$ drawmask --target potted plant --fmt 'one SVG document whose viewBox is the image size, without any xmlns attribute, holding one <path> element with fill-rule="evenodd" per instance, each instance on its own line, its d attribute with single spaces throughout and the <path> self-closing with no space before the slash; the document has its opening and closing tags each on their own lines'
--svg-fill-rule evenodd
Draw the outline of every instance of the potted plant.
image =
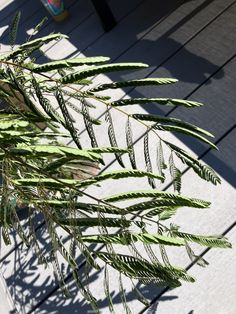
<svg viewBox="0 0 236 314">
<path fill-rule="evenodd" d="M 48 42 L 66 37 L 60 34 L 54 34 L 31 40 L 15 48 L 14 43 L 19 17 L 18 13 L 11 26 L 12 50 L 0 57 L 0 95 L 8 104 L 8 109 L 0 112 L 0 147 L 2 182 L 1 191 L 0 223 L 4 241 L 10 244 L 10 231 L 14 229 L 26 245 L 33 246 L 40 262 L 52 262 L 56 275 L 63 290 L 67 294 L 67 288 L 58 260 L 58 252 L 68 265 L 75 281 L 86 299 L 97 313 L 100 310 L 91 291 L 81 282 L 74 253 L 72 247 L 76 246 L 84 257 L 88 267 L 98 269 L 105 266 L 105 292 L 112 312 L 113 306 L 109 291 L 108 266 L 131 279 L 146 283 L 175 287 L 181 285 L 181 281 L 193 282 L 194 278 L 184 269 L 171 265 L 167 257 L 166 246 L 185 247 L 191 260 L 196 260 L 199 265 L 206 265 L 205 260 L 195 255 L 190 246 L 191 241 L 207 247 L 217 247 L 226 248 L 231 246 L 224 236 L 198 235 L 184 232 L 173 223 L 175 214 L 181 207 L 208 208 L 211 204 L 207 201 L 181 195 L 181 172 L 176 165 L 179 161 L 190 167 L 199 176 L 213 185 L 221 182 L 215 171 L 187 152 L 165 138 L 163 134 L 173 132 L 184 134 L 207 144 L 215 150 L 216 146 L 207 138 L 212 136 L 209 132 L 187 122 L 174 118 L 125 110 L 136 104 L 156 103 L 165 106 L 181 106 L 189 108 L 199 107 L 203 104 L 194 101 L 168 98 L 132 98 L 114 99 L 108 95 L 109 90 L 115 91 L 120 88 L 144 86 L 158 86 L 175 83 L 176 79 L 164 78 L 152 78 L 129 80 L 94 85 L 92 76 L 117 71 L 138 70 L 148 66 L 142 63 L 109 63 L 109 58 L 100 56 L 66 59 L 41 64 L 37 64 L 32 55 Z M 32 220 L 35 212 L 43 215 L 51 242 L 51 250 L 48 255 L 43 255 L 38 244 Z M 135 148 L 133 127 L 134 122 L 144 128 L 142 154 L 143 167 L 137 161 L 140 152 Z M 166 192 L 156 188 L 156 182 L 164 183 L 167 172 L 171 175 L 174 192 Z M 121 148 L 118 144 L 116 117 L 121 116 L 118 127 L 125 131 L 125 143 Z M 149 145 L 150 133 L 156 138 L 151 144 L 157 146 L 157 165 L 155 169 Z M 28 227 L 22 227 L 18 212 L 23 207 L 28 207 Z M 119 166 L 116 170 L 106 171 L 108 163 L 107 154 L 113 156 Z M 117 193 L 111 195 L 103 186 L 108 180 L 110 185 L 116 184 Z M 99 105 L 106 109 L 99 119 L 90 113 Z M 148 186 L 141 191 L 132 186 L 145 178 Z M 147 257 L 142 256 L 136 246 L 139 242 L 145 246 Z M 69 246 L 64 244 L 59 234 L 62 230 L 69 238 Z M 129 253 L 117 252 L 117 244 L 130 249 Z M 153 246 L 160 246 L 160 258 L 158 259 L 153 251 Z M 127 191 L 122 191 L 124 180 L 131 181 Z M 101 135 L 107 138 L 107 146 L 101 145 Z M 65 144 L 64 138 L 70 138 L 72 147 Z M 125 294 L 120 276 L 120 294 Z M 79 134 L 78 123 L 81 130 L 84 126 L 85 133 Z M 73 121 L 75 112 L 79 121 Z M 97 195 L 94 191 L 97 186 Z"/>
</svg>

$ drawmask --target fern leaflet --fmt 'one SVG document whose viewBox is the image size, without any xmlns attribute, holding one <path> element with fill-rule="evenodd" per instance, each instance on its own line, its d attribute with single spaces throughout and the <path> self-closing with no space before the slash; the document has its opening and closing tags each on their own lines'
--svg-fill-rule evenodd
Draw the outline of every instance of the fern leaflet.
<svg viewBox="0 0 236 314">
<path fill-rule="evenodd" d="M 146 169 L 148 172 L 152 172 L 152 168 L 150 155 L 149 153 L 148 136 L 148 132 L 146 132 L 144 136 L 144 155 L 146 167 Z M 155 182 L 153 178 L 148 178 L 148 181 L 151 187 L 154 189 L 156 188 L 156 186 Z"/>
<path fill-rule="evenodd" d="M 9 36 L 10 46 L 13 48 L 14 47 L 17 35 L 17 33 L 19 22 L 21 17 L 21 13 L 20 11 L 16 13 L 14 17 L 10 26 L 10 32 Z"/>
<path fill-rule="evenodd" d="M 90 138 L 92 148 L 93 147 L 98 147 L 98 145 L 94 130 L 91 122 L 89 118 L 89 114 L 88 109 L 85 103 L 83 101 L 82 103 L 82 112 L 85 126 L 88 134 Z"/>
<path fill-rule="evenodd" d="M 111 146 L 116 147 L 118 147 L 117 141 L 116 139 L 115 132 L 114 128 L 111 114 L 109 110 L 107 110 L 105 116 L 106 121 L 108 122 L 108 133 L 109 139 Z M 116 158 L 121 167 L 125 168 L 125 166 L 121 157 L 121 154 L 119 153 L 115 153 Z"/>
<path fill-rule="evenodd" d="M 174 163 L 173 155 L 171 152 L 169 159 L 169 168 L 172 180 L 173 180 L 174 191 L 178 191 L 176 192 L 180 193 L 181 187 L 181 171 L 176 167 Z"/>
<path fill-rule="evenodd" d="M 126 140 L 127 146 L 129 150 L 129 157 L 131 165 L 133 169 L 137 169 L 136 161 L 135 158 L 135 154 L 133 144 L 133 138 L 131 124 L 129 118 L 130 117 L 128 117 L 126 125 Z"/>
</svg>

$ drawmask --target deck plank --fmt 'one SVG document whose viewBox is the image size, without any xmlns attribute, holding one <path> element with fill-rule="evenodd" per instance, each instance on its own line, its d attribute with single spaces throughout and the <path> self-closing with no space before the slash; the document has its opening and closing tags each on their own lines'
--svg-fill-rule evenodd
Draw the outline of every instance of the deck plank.
<svg viewBox="0 0 236 314">
<path fill-rule="evenodd" d="M 0 313 L 4 313 L 5 314 L 13 312 L 15 308 L 14 305 L 14 304 L 10 296 L 8 288 L 6 284 L 5 280 L 1 274 L 0 272 L 0 292 L 1 298 L 0 309 Z"/>
</svg>

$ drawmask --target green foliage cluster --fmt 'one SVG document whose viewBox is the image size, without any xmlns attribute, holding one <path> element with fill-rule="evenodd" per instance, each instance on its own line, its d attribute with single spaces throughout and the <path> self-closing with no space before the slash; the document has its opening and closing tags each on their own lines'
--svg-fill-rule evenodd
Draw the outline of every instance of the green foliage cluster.
<svg viewBox="0 0 236 314">
<path fill-rule="evenodd" d="M 4 241 L 10 245 L 12 229 L 16 231 L 23 242 L 37 254 L 40 263 L 52 263 L 57 278 L 65 293 L 68 293 L 62 269 L 58 257 L 59 253 L 69 266 L 76 284 L 95 311 L 99 312 L 96 300 L 87 286 L 82 283 L 78 270 L 74 246 L 78 247 L 86 262 L 85 272 L 92 268 L 98 269 L 105 264 L 104 281 L 104 288 L 112 313 L 113 305 L 109 290 L 109 265 L 120 273 L 146 284 L 151 282 L 159 285 L 175 287 L 180 285 L 182 281 L 195 281 L 185 270 L 172 265 L 167 257 L 166 246 L 185 247 L 191 260 L 195 260 L 203 267 L 207 262 L 196 256 L 190 246 L 191 241 L 207 247 L 230 247 L 229 241 L 222 236 L 199 235 L 182 232 L 179 227 L 169 222 L 181 207 L 186 207 L 203 209 L 210 206 L 210 202 L 181 195 L 181 182 L 182 174 L 176 165 L 177 158 L 202 178 L 216 185 L 221 181 L 214 171 L 183 149 L 162 138 L 162 132 L 181 133 L 198 140 L 215 149 L 215 145 L 208 139 L 213 135 L 194 125 L 176 118 L 142 113 L 129 114 L 122 108 L 129 105 L 155 103 L 162 106 L 182 106 L 188 108 L 198 107 L 203 104 L 194 101 L 166 98 L 134 98 L 113 100 L 104 94 L 105 91 L 128 87 L 157 86 L 176 83 L 176 79 L 164 78 L 152 78 L 121 81 L 94 86 L 92 77 L 99 74 L 127 70 L 138 70 L 148 66 L 142 63 L 108 63 L 109 57 L 82 57 L 37 64 L 32 55 L 47 43 L 67 37 L 60 34 L 54 34 L 31 40 L 15 48 L 14 43 L 20 15 L 17 14 L 12 24 L 10 37 L 12 50 L 0 56 L 0 97 L 8 103 L 8 108 L 0 112 L 0 159 L 2 176 L 0 214 L 0 224 Z M 121 181 L 130 178 L 141 180 L 145 177 L 150 187 L 145 190 L 133 190 L 131 185 L 129 191 L 100 198 L 89 191 L 92 186 L 97 186 L 100 190 L 104 181 Z M 41 251 L 34 225 L 34 216 L 39 213 L 43 215 L 50 240 L 51 250 L 46 256 Z M 134 121 L 146 127 L 142 155 L 144 159 L 145 170 L 138 166 L 132 127 Z M 126 117 L 126 148 L 119 148 L 116 132 L 114 116 L 117 112 Z M 81 116 L 91 145 L 85 148 L 81 143 L 81 137 L 73 119 L 74 113 Z M 156 189 L 156 182 L 164 183 L 166 171 L 170 172 L 175 192 L 171 193 Z M 104 154 L 113 154 L 121 168 L 107 173 Z M 99 119 L 93 117 L 89 111 L 101 102 L 107 109 L 105 115 Z M 100 147 L 97 132 L 98 127 L 108 135 L 109 147 Z M 155 135 L 156 154 L 157 166 L 153 166 L 153 157 L 150 153 L 150 132 Z M 22 226 L 18 213 L 24 207 L 28 208 L 27 226 Z M 129 255 L 116 252 L 117 245 L 127 247 L 130 251 Z M 140 242 L 145 248 L 148 257 L 141 256 L 136 246 Z M 64 244 L 60 237 L 61 230 L 69 237 L 69 246 Z M 121 276 L 120 279 L 120 293 L 124 304 L 126 299 Z M 63 138 L 73 139 L 73 148 L 63 144 Z M 154 245 L 160 248 L 159 257 L 153 250 Z M 128 155 L 130 165 L 125 164 L 123 155 Z M 163 147 L 170 153 L 166 162 Z M 139 291 L 139 300 L 148 303 Z M 125 205 L 117 206 L 118 201 Z"/>
</svg>

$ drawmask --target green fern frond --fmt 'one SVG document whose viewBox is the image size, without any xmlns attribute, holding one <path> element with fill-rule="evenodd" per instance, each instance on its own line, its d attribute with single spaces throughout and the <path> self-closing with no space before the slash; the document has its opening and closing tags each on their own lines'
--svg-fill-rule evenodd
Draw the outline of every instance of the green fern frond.
<svg viewBox="0 0 236 314">
<path fill-rule="evenodd" d="M 71 108 L 74 111 L 82 115 L 83 115 L 83 113 L 81 109 L 79 108 L 74 104 L 68 101 L 67 102 L 67 106 Z M 87 117 L 86 115 L 87 120 L 96 125 L 100 125 L 101 123 L 101 121 L 95 118 L 94 118 L 87 113 Z M 87 103 L 86 103 L 87 107 L 92 107 Z"/>
<path fill-rule="evenodd" d="M 36 187 L 40 185 L 47 189 L 57 189 L 59 190 L 65 188 L 65 184 L 67 186 L 75 187 L 74 186 L 82 181 L 78 180 L 68 179 L 61 179 L 58 181 L 54 179 L 38 177 L 33 177 L 35 178 L 29 178 L 14 180 L 11 182 L 17 186 L 27 187 L 28 186 Z"/>
<path fill-rule="evenodd" d="M 105 265 L 104 270 L 104 281 L 103 279 L 104 290 L 106 297 L 108 301 L 109 309 L 111 314 L 112 314 L 116 313 L 114 311 L 114 306 L 112 301 L 111 292 L 110 294 L 109 276 L 108 269 L 107 265 Z"/>
<path fill-rule="evenodd" d="M 218 150 L 217 146 L 213 143 L 204 137 L 197 133 L 191 130 L 187 129 L 183 127 L 176 126 L 170 125 L 162 125 L 164 124 L 158 125 L 156 124 L 153 128 L 158 130 L 165 131 L 175 132 L 180 133 L 194 137 L 203 142 L 207 144 L 211 147 L 217 150 Z"/>
<path fill-rule="evenodd" d="M 191 262 L 195 262 L 198 265 L 202 267 L 205 267 L 210 264 L 203 258 L 204 257 L 198 256 L 196 255 L 191 248 L 188 242 L 185 239 L 185 245 L 186 251 L 191 261 Z"/>
<path fill-rule="evenodd" d="M 146 169 L 148 172 L 152 172 L 152 167 L 151 160 L 149 152 L 148 136 L 148 132 L 146 132 L 144 136 L 144 150 L 143 148 L 144 153 L 144 157 L 145 161 Z M 149 185 L 154 189 L 156 188 L 156 186 L 155 182 L 153 178 L 148 178 Z"/>
<path fill-rule="evenodd" d="M 107 153 L 123 153 L 121 154 L 128 153 L 129 151 L 129 150 L 125 148 L 115 147 L 99 147 L 95 148 L 92 148 L 87 150 L 88 152 L 92 152 L 100 154 Z"/>
<path fill-rule="evenodd" d="M 19 47 L 21 50 L 35 47 L 36 46 L 46 44 L 50 42 L 50 41 L 63 39 L 68 39 L 69 37 L 67 35 L 58 33 L 56 34 L 52 34 L 35 39 L 27 42 L 19 46 Z"/>
<path fill-rule="evenodd" d="M 10 46 L 13 48 L 15 44 L 17 35 L 18 28 L 21 16 L 21 12 L 19 10 L 15 15 L 10 26 L 10 31 L 9 36 Z"/>
<path fill-rule="evenodd" d="M 58 259 L 56 255 L 55 251 L 52 251 L 50 258 L 51 263 L 53 267 L 55 277 L 56 277 L 60 287 L 62 290 L 65 296 L 69 297 L 70 295 L 70 294 L 67 287 L 65 282 L 64 279 L 63 273 L 61 271 L 59 264 Z"/>
<path fill-rule="evenodd" d="M 171 117 L 167 117 L 158 115 L 144 114 L 132 114 L 132 116 L 133 118 L 138 120 L 154 122 L 159 123 L 165 122 L 170 123 L 176 126 L 185 128 L 189 130 L 197 132 L 197 133 L 205 135 L 210 137 L 214 137 L 211 133 L 190 123 L 186 122 L 176 118 Z M 153 127 L 155 128 L 155 124 Z"/>
<path fill-rule="evenodd" d="M 177 209 L 181 207 L 182 206 L 163 206 L 161 207 L 152 209 L 147 212 L 146 212 L 142 215 L 145 217 L 151 218 L 156 217 L 160 219 L 158 220 L 161 220 L 160 217 L 162 213 L 165 213 L 167 215 L 168 211 L 169 212 L 171 216 L 171 212 L 172 214 L 175 209 L 175 213 L 177 210 Z"/>
<path fill-rule="evenodd" d="M 15 118 L 10 116 L 6 118 L 2 117 L 2 114 L 0 117 L 0 130 L 15 130 L 24 129 L 29 126 L 29 121 L 23 120 L 22 121 L 19 117 L 15 119 Z"/>
<path fill-rule="evenodd" d="M 138 203 L 137 204 L 126 207 L 126 210 L 131 212 L 134 211 L 143 211 L 149 209 L 156 208 L 160 208 L 160 210 L 163 206 L 174 207 L 195 207 L 199 208 L 199 204 L 196 205 L 196 204 L 195 203 L 183 198 L 184 199 L 175 199 L 159 198 L 161 199 L 156 199 L 149 201 Z M 195 205 L 196 206 L 193 206 L 191 205 Z"/>
<path fill-rule="evenodd" d="M 133 233 L 131 234 L 128 233 L 123 235 L 121 234 L 117 234 L 95 235 L 88 235 L 82 236 L 82 240 L 85 242 L 94 243 L 111 243 L 115 244 L 128 245 L 134 242 L 140 241 L 146 244 L 160 244 L 174 246 L 184 246 L 185 244 L 184 240 L 177 239 L 173 237 L 161 236 L 163 235 L 146 233 L 135 234 Z"/>
<path fill-rule="evenodd" d="M 170 78 L 146 78 L 144 79 L 130 80 L 124 81 L 120 81 L 106 84 L 102 84 L 94 88 L 90 89 L 91 92 L 97 92 L 109 89 L 114 89 L 128 87 L 134 87 L 152 85 L 163 85 L 176 83 L 178 80 Z"/>
<path fill-rule="evenodd" d="M 150 279 L 163 281 L 170 286 L 175 287 L 180 285 L 179 278 L 186 281 L 195 282 L 194 278 L 186 274 L 186 272 L 182 269 L 174 267 L 166 267 L 159 264 L 157 265 L 152 264 L 145 260 L 132 257 L 132 256 L 117 254 L 114 256 L 108 253 L 104 252 L 96 252 L 97 256 L 103 260 L 106 263 L 117 270 L 121 273 L 123 273 L 129 277 L 133 278 L 142 277 L 146 277 Z"/>
<path fill-rule="evenodd" d="M 104 201 L 109 202 L 119 202 L 119 201 L 135 199 L 142 198 L 149 198 L 168 199 L 176 201 L 176 202 L 181 201 L 188 203 L 192 207 L 201 208 L 205 208 L 209 207 L 211 203 L 203 200 L 193 198 L 189 198 L 178 194 L 166 192 L 155 190 L 145 190 L 141 191 L 137 190 L 139 191 L 133 191 L 117 194 L 104 198 Z"/>
<path fill-rule="evenodd" d="M 133 142 L 133 138 L 131 125 L 129 117 L 128 117 L 126 125 L 126 141 L 127 145 L 129 152 L 128 150 L 129 158 L 130 162 L 133 169 L 137 169 L 137 167 L 136 163 L 134 147 Z"/>
<path fill-rule="evenodd" d="M 115 207 L 107 205 L 99 204 L 85 203 L 74 201 L 73 204 L 73 208 L 76 210 L 81 210 L 88 213 L 95 213 L 97 212 L 111 214 L 116 214 L 120 215 L 125 213 L 125 210 Z M 43 205 L 47 206 L 52 209 L 58 214 L 64 208 L 70 208 L 70 201 L 69 201 L 62 199 L 52 199 L 48 200 L 32 199 L 29 201 L 36 207 L 42 206 Z M 81 219 L 83 218 L 78 218 Z"/>
<path fill-rule="evenodd" d="M 30 68 L 32 72 L 37 73 L 42 73 L 60 69 L 70 68 L 76 66 L 87 65 L 103 63 L 104 62 L 109 61 L 110 58 L 106 57 L 102 57 L 98 56 L 100 57 L 81 57 L 63 60 L 59 60 L 42 64 L 42 65 L 33 64 Z"/>
<path fill-rule="evenodd" d="M 59 80 L 63 84 L 67 84 L 79 81 L 79 80 L 83 79 L 96 75 L 104 73 L 112 72 L 117 71 L 132 70 L 136 70 L 148 67 L 148 65 L 141 63 L 112 63 L 114 64 L 101 65 L 99 66 L 89 67 L 83 70 L 78 71 L 71 74 L 69 74 Z"/>
<path fill-rule="evenodd" d="M 60 238 L 55 233 L 54 238 L 54 244 L 57 248 L 57 249 L 60 253 L 70 266 L 73 269 L 77 267 L 77 264 L 75 260 L 70 254 L 63 244 Z"/>
<path fill-rule="evenodd" d="M 33 158 L 37 158 L 47 156 L 62 157 L 66 157 L 75 159 L 77 158 L 87 160 L 96 161 L 100 162 L 102 159 L 101 160 L 101 155 L 97 153 L 90 150 L 81 150 L 76 148 L 63 146 L 46 145 L 42 145 L 38 144 L 40 145 L 35 145 L 20 147 L 9 148 L 8 152 L 13 155 L 22 156 L 30 156 Z"/>
<path fill-rule="evenodd" d="M 207 181 L 209 181 L 216 185 L 216 184 L 221 182 L 220 178 L 219 177 L 214 171 L 212 168 L 202 163 L 197 159 L 182 149 L 173 144 L 166 141 L 164 141 L 171 149 L 182 162 L 186 164 L 196 172 L 201 178 Z"/>
<path fill-rule="evenodd" d="M 161 255 L 161 257 L 165 266 L 167 267 L 171 267 L 171 264 L 168 257 L 165 247 L 163 244 L 160 244 L 159 247 Z"/>
<path fill-rule="evenodd" d="M 79 288 L 82 295 L 88 302 L 91 306 L 94 312 L 94 313 L 99 314 L 101 314 L 100 313 L 97 300 L 96 299 L 92 294 L 88 288 L 89 287 L 85 287 L 84 283 L 81 280 L 79 276 L 79 273 L 77 269 L 73 269 L 72 271 L 72 275 L 77 286 Z M 87 259 L 86 259 L 87 261 L 89 260 Z"/>
<path fill-rule="evenodd" d="M 126 294 L 126 292 L 123 286 L 122 279 L 122 275 L 120 272 L 119 277 L 119 288 L 121 300 L 124 308 L 125 314 L 132 314 L 132 313 L 127 303 Z"/>
<path fill-rule="evenodd" d="M 175 232 L 174 230 L 173 235 L 184 239 L 188 241 L 195 242 L 203 246 L 205 246 L 213 248 L 215 247 L 215 248 L 219 247 L 220 248 L 230 248 L 233 246 L 229 242 L 227 238 L 223 236 L 219 236 L 211 235 L 212 236 L 198 235 L 192 234 L 176 231 Z"/>
<path fill-rule="evenodd" d="M 149 306 L 150 305 L 150 301 L 148 301 L 140 291 L 135 285 L 133 282 L 133 281 L 132 279 L 132 284 L 133 288 L 132 290 L 134 294 L 139 301 L 146 306 Z"/>
<path fill-rule="evenodd" d="M 32 34 L 29 36 L 28 41 L 29 41 L 31 37 L 37 34 L 40 29 L 43 25 L 48 19 L 49 18 L 45 17 L 34 27 Z"/>
<path fill-rule="evenodd" d="M 7 61 L 13 59 L 17 56 L 21 55 L 26 52 L 30 52 L 31 53 L 36 50 L 38 50 L 41 46 L 50 42 L 50 41 L 57 40 L 64 38 L 68 38 L 68 36 L 61 34 L 52 34 L 40 38 L 29 41 L 21 45 L 16 49 L 13 51 L 2 56 L 1 59 L 3 59 Z M 30 70 L 30 65 L 29 68 Z"/>
<path fill-rule="evenodd" d="M 91 146 L 94 147 L 98 147 L 97 139 L 93 128 L 93 125 L 89 118 L 89 112 L 87 107 L 85 103 L 83 101 L 82 103 L 82 111 L 84 123 L 88 134 L 91 142 Z"/>
<path fill-rule="evenodd" d="M 79 149 L 82 149 L 82 147 L 80 143 L 78 132 L 75 128 L 73 124 L 73 122 L 71 118 L 64 99 L 62 92 L 59 90 L 57 90 L 55 94 L 58 104 L 63 115 L 65 120 L 65 125 L 70 133 L 72 138 Z"/>
<path fill-rule="evenodd" d="M 172 152 L 169 158 L 169 168 L 171 177 L 173 182 L 174 190 L 174 191 L 178 191 L 176 192 L 180 193 L 181 187 L 181 178 L 182 174 L 181 172 L 175 165 L 173 157 L 173 156 Z"/>
<path fill-rule="evenodd" d="M 110 143 L 110 145 L 114 147 L 118 147 L 118 146 L 117 142 L 115 133 L 116 134 L 114 129 L 113 122 L 111 114 L 109 110 L 107 110 L 105 114 L 105 118 L 108 124 L 108 135 Z M 115 156 L 117 160 L 121 167 L 125 168 L 125 166 L 124 164 L 120 153 L 115 153 Z"/>
<path fill-rule="evenodd" d="M 63 117 L 60 116 L 51 105 L 48 99 L 45 98 L 42 93 L 41 90 L 40 86 L 35 79 L 34 77 L 32 80 L 32 84 L 34 88 L 36 95 L 41 106 L 47 115 L 54 121 L 63 124 L 61 125 L 65 125 L 65 121 L 64 121 Z"/>
<path fill-rule="evenodd" d="M 148 257 L 152 263 L 156 264 L 160 264 L 160 262 L 153 250 L 151 244 L 145 243 L 143 245 L 145 250 L 147 253 Z M 145 230 L 142 231 L 147 233 L 147 231 Z"/>
<path fill-rule="evenodd" d="M 101 226 L 101 225 L 105 227 L 118 227 L 116 228 L 128 227 L 131 225 L 132 221 L 126 221 L 128 220 L 109 218 L 103 219 L 87 217 L 88 218 L 56 218 L 56 222 L 62 225 L 74 227 L 84 226 L 87 227 Z M 101 235 L 101 239 L 100 236 L 81 236 L 80 238 L 83 242 L 98 243 L 115 243 L 115 240 L 109 242 L 109 238 L 107 238 L 107 235 Z M 88 204 L 88 211 L 95 208 L 98 213 L 101 207 L 101 213 L 105 210 L 107 213 L 106 208 L 110 209 L 109 207 L 100 206 L 96 206 L 96 207 L 91 204 Z M 75 208 L 80 208 L 86 210 L 84 202 L 80 207 L 78 202 Z M 110 212 L 113 212 L 112 208 L 111 208 Z"/>
<path fill-rule="evenodd" d="M 92 178 L 92 179 L 85 180 L 80 183 L 78 183 L 77 187 L 84 187 L 104 181 L 109 179 L 120 180 L 118 179 L 133 178 L 131 177 L 136 178 L 149 177 L 154 178 L 160 180 L 162 180 L 162 177 L 158 175 L 144 171 L 140 170 L 131 170 L 127 169 L 125 170 L 120 170 L 116 171 L 108 172 L 105 173 Z"/>
<path fill-rule="evenodd" d="M 47 118 L 37 107 L 26 92 L 24 88 L 20 83 L 16 76 L 10 68 L 8 68 L 7 71 L 8 74 L 14 83 L 10 85 L 8 85 L 10 89 L 10 91 L 14 94 L 16 99 L 19 99 L 19 95 L 15 94 L 18 92 L 21 96 L 22 100 L 20 101 L 20 105 L 24 108 L 18 108 L 25 111 L 30 111 L 35 115 L 44 120 L 47 120 Z M 26 105 L 26 109 L 25 107 Z"/>
<path fill-rule="evenodd" d="M 111 102 L 111 106 L 115 107 L 119 106 L 134 105 L 140 104 L 139 105 L 143 104 L 156 103 L 160 105 L 166 105 L 183 106 L 189 108 L 202 106 L 204 104 L 199 103 L 199 102 L 184 100 L 180 99 L 162 98 L 131 98 L 127 99 L 123 99 Z"/>
<path fill-rule="evenodd" d="M 171 207 L 170 209 L 170 207 L 166 209 L 165 208 L 160 212 L 158 213 L 159 217 L 159 220 L 166 220 L 170 218 L 176 214 L 177 210 L 177 208 Z M 147 214 L 148 218 L 150 216 L 152 217 L 154 213 L 152 212 L 154 211 L 152 211 Z"/>
<path fill-rule="evenodd" d="M 165 163 L 163 150 L 161 140 L 159 140 L 157 148 L 157 152 L 156 159 L 157 167 L 159 171 L 159 174 L 163 177 L 163 181 L 162 182 L 166 181 L 165 180 L 165 175 L 163 171 L 164 170 L 168 167 L 167 166 Z"/>
</svg>

